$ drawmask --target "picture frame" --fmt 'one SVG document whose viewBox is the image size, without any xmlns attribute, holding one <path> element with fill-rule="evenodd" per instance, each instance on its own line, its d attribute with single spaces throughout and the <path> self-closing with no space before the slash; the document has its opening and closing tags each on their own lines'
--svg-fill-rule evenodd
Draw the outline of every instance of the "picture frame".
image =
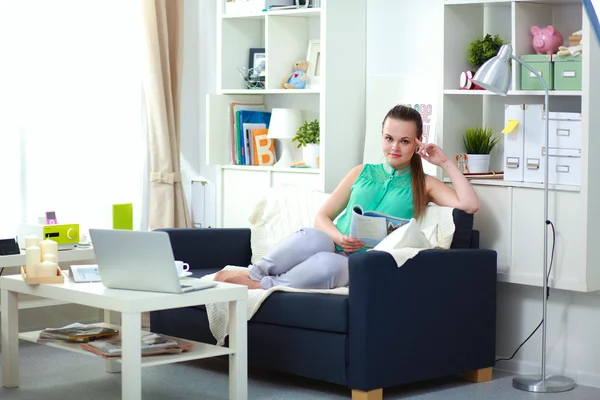
<svg viewBox="0 0 600 400">
<path fill-rule="evenodd" d="M 320 40 L 310 40 L 308 46 L 307 54 L 307 58 L 306 58 L 309 63 L 307 74 L 306 89 L 317 89 L 320 87 L 321 67 L 321 45 Z"/>
<path fill-rule="evenodd" d="M 249 53 L 248 67 L 250 72 L 247 77 L 248 81 L 253 81 L 264 82 L 266 77 L 266 55 L 265 48 L 250 48 Z M 258 76 L 252 76 L 254 72 L 258 72 Z M 260 66 L 262 62 L 262 70 Z"/>
</svg>

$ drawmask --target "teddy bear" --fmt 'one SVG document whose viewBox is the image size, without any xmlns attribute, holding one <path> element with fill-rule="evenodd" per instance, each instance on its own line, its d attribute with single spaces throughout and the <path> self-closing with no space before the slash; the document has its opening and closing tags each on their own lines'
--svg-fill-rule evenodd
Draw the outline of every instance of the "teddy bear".
<svg viewBox="0 0 600 400">
<path fill-rule="evenodd" d="M 306 82 L 306 72 L 308 68 L 309 62 L 307 61 L 297 61 L 294 65 L 294 72 L 288 75 L 282 80 L 281 84 L 282 88 L 291 89 L 301 89 L 305 88 Z"/>
</svg>

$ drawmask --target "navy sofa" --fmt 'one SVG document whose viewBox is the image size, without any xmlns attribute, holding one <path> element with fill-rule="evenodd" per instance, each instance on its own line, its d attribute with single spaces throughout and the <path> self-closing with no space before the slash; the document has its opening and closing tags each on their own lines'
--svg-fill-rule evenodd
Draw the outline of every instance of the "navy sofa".
<svg viewBox="0 0 600 400">
<path fill-rule="evenodd" d="M 381 399 L 383 388 L 467 372 L 467 378 L 477 381 L 490 380 L 495 354 L 496 290 L 497 255 L 495 251 L 479 249 L 479 232 L 472 229 L 474 216 L 455 209 L 453 215 L 456 228 L 451 250 L 425 250 L 399 268 L 389 253 L 377 251 L 357 253 L 349 257 L 349 296 L 321 294 L 275 292 L 268 297 L 248 324 L 248 366 L 274 370 L 348 386 L 356 399 Z M 251 263 L 250 229 L 162 229 L 169 234 L 175 258 L 187 261 L 196 277 L 215 272 L 228 264 L 246 266 Z M 217 342 L 210 333 L 205 306 L 151 312 L 151 331 L 209 343 Z"/>
</svg>

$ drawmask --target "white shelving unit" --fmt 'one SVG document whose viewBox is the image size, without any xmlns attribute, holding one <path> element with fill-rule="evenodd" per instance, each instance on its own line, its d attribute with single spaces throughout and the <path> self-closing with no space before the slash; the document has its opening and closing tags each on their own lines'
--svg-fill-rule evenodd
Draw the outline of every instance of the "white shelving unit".
<svg viewBox="0 0 600 400">
<path fill-rule="evenodd" d="M 225 0 L 217 0 L 217 6 L 217 92 L 206 97 L 207 117 L 207 164 L 217 166 L 217 227 L 243 227 L 249 225 L 248 219 L 253 208 L 271 186 L 282 184 L 292 184 L 312 190 L 331 191 L 351 168 L 361 162 L 366 110 L 365 93 L 366 66 L 365 53 L 366 31 L 366 0 L 322 0 L 320 8 L 275 11 L 244 15 L 225 15 Z M 231 165 L 229 135 L 228 106 L 233 101 L 263 100 L 268 110 L 277 107 L 300 108 L 303 113 L 303 119 L 309 121 L 318 119 L 320 123 L 320 169 L 300 169 Z M 320 87 L 294 90 L 281 89 L 280 81 L 292 71 L 294 63 L 307 57 L 308 45 L 310 40 L 320 40 Z M 248 65 L 249 48 L 266 48 L 266 70 L 265 89 L 247 89 L 237 69 Z M 295 159 L 302 160 L 298 149 Z M 275 141 L 276 156 L 279 150 L 277 141 Z"/>
<path fill-rule="evenodd" d="M 544 104 L 543 92 L 520 90 L 520 67 L 513 60 L 511 89 L 506 97 L 492 95 L 486 91 L 457 90 L 460 72 L 472 68 L 468 63 L 468 48 L 471 41 L 489 33 L 510 42 L 517 56 L 535 53 L 531 44 L 530 26 L 554 25 L 565 37 L 583 28 L 583 40 L 582 91 L 550 91 L 550 111 L 577 112 L 582 113 L 583 125 L 581 152 L 581 186 L 550 185 L 549 205 L 550 219 L 556 227 L 556 241 L 550 281 L 551 287 L 583 292 L 600 290 L 600 267 L 597 262 L 600 257 L 600 217 L 594 205 L 600 204 L 600 159 L 594 155 L 600 151 L 600 49 L 591 31 L 586 14 L 579 0 L 494 1 L 446 0 L 444 6 L 443 103 L 441 144 L 446 152 L 451 155 L 463 153 L 462 136 L 466 128 L 477 124 L 488 125 L 499 133 L 504 125 L 504 104 Z M 481 231 L 481 247 L 495 249 L 498 253 L 499 281 L 538 286 L 542 285 L 543 261 L 543 185 L 537 183 L 473 180 L 473 184 L 481 200 L 481 207 L 475 218 L 475 227 Z M 502 146 L 492 153 L 490 170 L 502 170 Z M 552 246 L 552 231 L 550 230 L 550 250 Z"/>
</svg>

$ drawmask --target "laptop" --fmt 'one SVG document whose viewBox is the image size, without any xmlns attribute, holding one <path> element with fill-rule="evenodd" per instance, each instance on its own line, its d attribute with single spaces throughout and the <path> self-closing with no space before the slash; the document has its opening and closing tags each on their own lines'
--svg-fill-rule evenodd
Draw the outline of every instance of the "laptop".
<svg viewBox="0 0 600 400">
<path fill-rule="evenodd" d="M 195 280 L 193 284 L 182 284 L 176 270 L 174 257 L 169 237 L 166 232 L 151 232 L 124 230 L 96 229 L 90 229 L 90 234 L 102 283 L 108 288 L 146 291 L 172 293 L 185 293 L 210 288 L 216 286 L 216 282 L 208 282 Z"/>
</svg>

